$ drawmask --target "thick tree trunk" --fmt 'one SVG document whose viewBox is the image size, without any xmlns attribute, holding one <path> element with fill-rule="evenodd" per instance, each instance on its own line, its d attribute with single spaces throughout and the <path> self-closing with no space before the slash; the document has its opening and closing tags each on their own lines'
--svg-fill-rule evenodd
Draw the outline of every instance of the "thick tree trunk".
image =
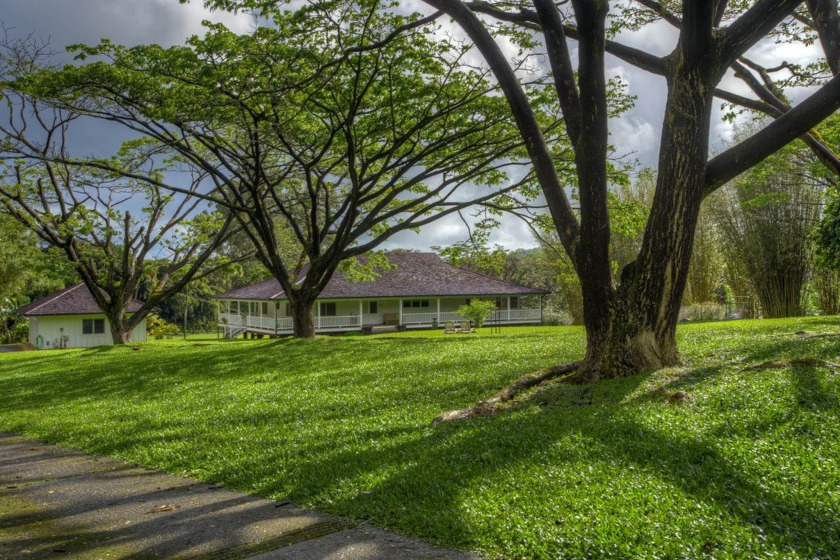
<svg viewBox="0 0 840 560">
<path fill-rule="evenodd" d="M 315 337 L 315 323 L 314 308 L 316 300 L 314 297 L 307 297 L 300 294 L 290 294 L 289 301 L 293 324 L 293 333 L 295 338 L 302 338 L 311 339 Z"/>
<path fill-rule="evenodd" d="M 578 380 L 586 382 L 631 375 L 676 364 L 679 359 L 675 336 L 680 305 L 687 281 L 692 247 L 704 185 L 713 88 L 716 78 L 700 63 L 689 64 L 682 60 L 675 60 L 671 76 L 662 134 L 656 192 L 638 259 L 623 269 L 616 296 L 610 306 L 604 301 L 588 302 L 602 319 L 597 322 L 587 320 L 587 353 L 577 376 Z M 587 271 L 582 270 L 581 281 L 587 283 Z"/>
<path fill-rule="evenodd" d="M 124 314 L 116 314 L 118 315 L 108 317 L 112 339 L 114 345 L 124 345 L 131 342 L 131 335 L 134 325 L 128 323 L 124 318 Z"/>
</svg>

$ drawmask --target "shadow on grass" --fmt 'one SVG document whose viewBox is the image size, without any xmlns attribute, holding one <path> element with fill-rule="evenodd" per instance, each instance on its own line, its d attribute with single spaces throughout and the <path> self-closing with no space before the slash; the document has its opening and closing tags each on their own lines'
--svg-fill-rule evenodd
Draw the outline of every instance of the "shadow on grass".
<svg viewBox="0 0 840 560">
<path fill-rule="evenodd" d="M 766 539 L 771 547 L 804 556 L 837 554 L 840 520 L 831 512 L 809 501 L 806 494 L 782 494 L 767 487 L 749 464 L 742 464 L 721 453 L 713 439 L 684 439 L 642 424 L 622 407 L 606 407 L 632 393 L 646 376 L 611 383 L 607 391 L 594 387 L 591 406 L 581 405 L 574 389 L 561 388 L 552 398 L 539 391 L 516 406 L 514 412 L 426 429 L 422 436 L 389 446 L 358 449 L 336 449 L 334 453 L 316 456 L 296 469 L 304 477 L 291 491 L 291 499 L 326 499 L 338 513 L 365 518 L 426 538 L 464 546 L 476 546 L 471 536 L 472 526 L 460 500 L 464 491 L 492 480 L 494 473 L 537 461 L 540 453 L 565 437 L 576 436 L 589 441 L 595 462 L 603 465 L 615 462 L 633 466 L 641 473 L 650 473 L 700 503 L 713 503 L 718 509 L 757 537 L 756 543 Z M 342 481 L 369 479 L 369 490 L 340 497 Z M 689 382 L 696 384 L 717 374 L 718 368 L 706 368 Z M 698 556 L 711 544 L 702 542 L 694 543 Z M 535 415 L 514 413 L 539 406 L 542 410 Z M 384 437 L 374 430 L 365 434 L 374 442 Z M 281 489 L 267 484 L 262 490 L 268 492 Z"/>
<path fill-rule="evenodd" d="M 726 456 L 711 436 L 687 440 L 643 424 L 631 414 L 638 401 L 624 402 L 649 376 L 602 383 L 583 396 L 580 388 L 557 388 L 552 394 L 537 391 L 506 414 L 431 428 L 409 413 L 391 426 L 341 424 L 356 415 L 376 415 L 375 405 L 399 414 L 401 407 L 437 405 L 436 413 L 449 408 L 459 380 L 423 383 L 422 369 L 412 384 L 379 405 L 355 400 L 354 392 L 377 391 L 376 374 L 367 375 L 363 383 L 339 377 L 330 381 L 329 390 L 348 395 L 345 402 L 313 402 L 311 422 L 320 422 L 336 430 L 296 449 L 266 448 L 241 436 L 251 427 L 275 423 L 275 430 L 295 430 L 300 410 L 264 412 L 243 409 L 229 415 L 220 438 L 242 438 L 236 447 L 219 446 L 206 452 L 233 452 L 229 460 L 206 465 L 206 478 L 248 490 L 321 505 L 329 510 L 449 544 L 472 546 L 478 541 L 462 502 L 464 492 L 477 492 L 498 474 L 532 465 L 542 470 L 540 454 L 564 438 L 586 439 L 591 466 L 602 467 L 610 461 L 631 465 L 679 489 L 698 503 L 710 503 L 744 526 L 756 527 L 775 545 L 804 556 L 837 554 L 838 519 L 811 502 L 768 489 L 748 468 Z M 311 373 L 329 369 L 337 371 L 361 359 L 357 341 L 347 339 L 332 341 L 277 341 L 231 345 L 198 354 L 176 354 L 184 363 L 171 364 L 174 354 L 153 354 L 138 362 L 132 377 L 113 372 L 113 362 L 92 363 L 90 369 L 64 379 L 59 371 L 37 376 L 26 384 L 13 383 L 1 406 L 12 411 L 16 399 L 38 392 L 38 407 L 75 399 L 120 396 L 154 401 L 173 384 L 189 381 L 214 382 L 219 379 L 280 378 L 289 383 L 311 381 Z M 472 343 L 467 339 L 393 338 L 376 345 L 365 344 L 366 352 L 389 349 L 378 360 L 407 360 L 419 349 L 438 343 L 441 352 Z M 835 393 L 808 371 L 796 369 L 793 374 L 800 394 L 823 407 L 838 407 Z M 765 341 L 745 357 L 752 362 L 773 358 L 791 351 L 808 353 L 807 340 Z M 113 447 L 117 450 L 149 445 L 162 440 L 153 430 L 182 426 L 188 421 L 164 417 L 159 426 L 136 428 L 137 432 Z M 675 389 L 694 389 L 722 374 L 722 364 L 697 369 L 667 385 Z M 491 395 L 501 375 L 475 380 L 469 394 Z M 165 436 L 192 447 L 207 443 L 182 436 Z M 203 449 L 193 449 L 188 465 L 202 464 Z M 834 352 L 837 342 L 820 342 L 820 352 Z M 451 355 L 438 367 L 445 368 L 460 361 Z M 233 370 L 218 371 L 221 362 L 233 364 Z M 313 348 L 321 351 L 313 361 Z"/>
<path fill-rule="evenodd" d="M 834 388 L 817 373 L 820 368 L 813 366 L 798 366 L 793 368 L 792 374 L 798 397 L 798 404 L 801 406 L 814 407 L 837 416 L 840 411 L 840 391 L 835 384 Z"/>
</svg>

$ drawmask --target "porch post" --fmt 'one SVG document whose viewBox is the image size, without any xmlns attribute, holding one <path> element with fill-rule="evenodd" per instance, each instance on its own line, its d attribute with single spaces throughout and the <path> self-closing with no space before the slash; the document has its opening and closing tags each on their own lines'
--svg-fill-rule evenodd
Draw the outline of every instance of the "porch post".
<svg viewBox="0 0 840 560">
<path fill-rule="evenodd" d="M 403 320 L 402 319 L 403 301 L 400 297 L 398 305 L 398 325 L 402 325 Z"/>
<path fill-rule="evenodd" d="M 363 302 L 360 298 L 359 303 L 359 327 L 361 328 L 363 325 Z"/>
<path fill-rule="evenodd" d="M 539 309 L 540 325 L 544 324 L 543 323 L 543 313 L 542 309 L 543 295 L 540 295 L 539 300 Z"/>
<path fill-rule="evenodd" d="M 280 304 L 278 300 L 275 303 L 275 310 L 274 314 L 275 322 L 275 336 L 277 336 L 279 331 L 279 308 Z"/>
<path fill-rule="evenodd" d="M 316 300 L 315 304 L 316 308 L 316 330 L 321 328 L 320 327 L 320 323 L 321 319 L 320 314 L 320 302 Z"/>
<path fill-rule="evenodd" d="M 511 318 L 511 312 L 510 314 L 511 308 L 511 299 L 509 295 L 506 299 L 507 299 L 507 322 L 510 322 Z"/>
<path fill-rule="evenodd" d="M 440 318 L 440 298 L 437 298 L 436 303 L 436 319 L 439 325 L 441 319 Z"/>
</svg>

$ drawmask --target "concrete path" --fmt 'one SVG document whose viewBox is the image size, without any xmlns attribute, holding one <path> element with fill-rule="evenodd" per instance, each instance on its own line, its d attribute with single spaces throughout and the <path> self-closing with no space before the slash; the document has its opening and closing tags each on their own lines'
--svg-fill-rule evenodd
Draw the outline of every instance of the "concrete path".
<svg viewBox="0 0 840 560">
<path fill-rule="evenodd" d="M 228 559 L 291 560 L 328 559 L 332 560 L 425 559 L 465 560 L 474 557 L 366 526 L 355 526 L 343 519 L 298 508 L 286 502 L 278 502 L 229 491 L 217 486 L 138 467 L 117 460 L 90 455 L 11 434 L 0 434 L 0 559 L 56 558 L 101 559 L 121 558 Z"/>
</svg>

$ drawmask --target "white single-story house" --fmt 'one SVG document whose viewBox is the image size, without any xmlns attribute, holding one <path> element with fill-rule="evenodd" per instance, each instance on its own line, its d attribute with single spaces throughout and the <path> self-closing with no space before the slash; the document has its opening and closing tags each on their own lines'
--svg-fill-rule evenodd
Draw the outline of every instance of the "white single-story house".
<svg viewBox="0 0 840 560">
<path fill-rule="evenodd" d="M 547 291 L 518 285 L 448 264 L 435 253 L 388 253 L 388 259 L 395 268 L 380 271 L 380 276 L 372 282 L 351 282 L 340 272 L 336 272 L 315 305 L 315 332 L 328 333 L 359 331 L 370 332 L 388 326 L 400 328 L 442 328 L 446 321 L 461 321 L 458 308 L 476 298 L 495 302 L 497 310 L 488 316 L 488 324 L 512 325 L 539 324 L 542 319 L 542 297 Z M 287 299 L 276 278 L 218 294 L 218 323 L 227 338 L 233 338 L 245 333 L 260 335 L 287 335 L 293 333 L 293 324 Z"/>
<path fill-rule="evenodd" d="M 90 292 L 83 283 L 79 283 L 44 297 L 19 309 L 18 312 L 29 319 L 29 342 L 37 349 L 74 348 L 108 345 L 113 343 L 108 320 L 99 308 Z M 131 342 L 146 342 L 146 320 L 144 319 L 132 330 Z M 143 303 L 133 300 L 129 305 L 129 313 L 137 311 Z"/>
</svg>

